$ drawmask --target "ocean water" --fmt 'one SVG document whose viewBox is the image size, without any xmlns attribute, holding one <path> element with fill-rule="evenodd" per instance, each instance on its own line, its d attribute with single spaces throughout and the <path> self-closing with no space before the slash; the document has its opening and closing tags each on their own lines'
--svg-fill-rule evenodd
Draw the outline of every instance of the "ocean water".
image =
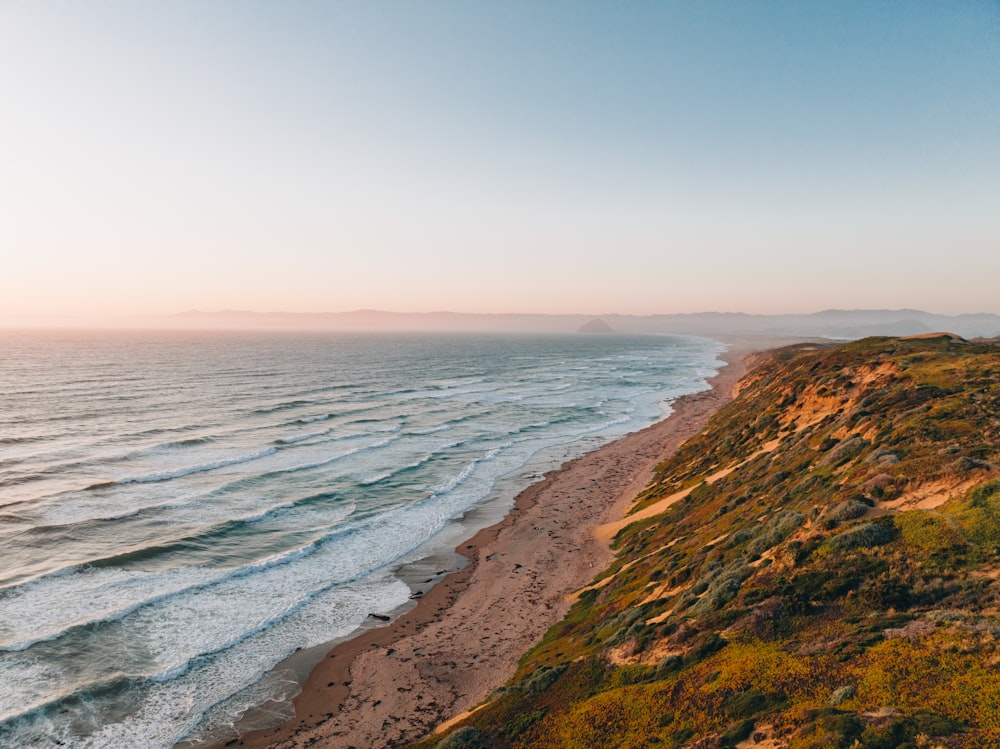
<svg viewBox="0 0 1000 749">
<path fill-rule="evenodd" d="M 266 675 L 291 653 L 348 635 L 370 618 L 406 604 L 412 591 L 396 574 L 399 566 L 441 546 L 454 546 L 462 516 L 485 501 L 509 500 L 543 470 L 662 417 L 675 397 L 705 389 L 723 346 L 710 340 L 679 337 L 399 335 L 0 331 L 0 747 L 170 747 L 178 741 L 210 739 L 258 703 L 288 699 L 296 685 Z"/>
</svg>

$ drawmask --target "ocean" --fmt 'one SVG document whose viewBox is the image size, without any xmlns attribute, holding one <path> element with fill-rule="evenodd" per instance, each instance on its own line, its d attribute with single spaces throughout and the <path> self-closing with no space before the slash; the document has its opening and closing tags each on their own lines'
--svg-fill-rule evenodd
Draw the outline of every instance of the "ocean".
<svg viewBox="0 0 1000 749">
<path fill-rule="evenodd" d="M 473 532 L 462 520 L 485 503 L 510 503 L 518 491 L 564 461 L 665 416 L 674 398 L 705 389 L 723 346 L 715 341 L 684 337 L 589 335 L 546 336 L 309 333 L 0 331 L 0 747 L 158 747 L 213 739 L 260 704 L 287 705 L 298 685 L 271 670 L 293 653 L 333 641 L 408 603 L 413 590 L 398 577 L 401 566 L 454 546 Z"/>
</svg>

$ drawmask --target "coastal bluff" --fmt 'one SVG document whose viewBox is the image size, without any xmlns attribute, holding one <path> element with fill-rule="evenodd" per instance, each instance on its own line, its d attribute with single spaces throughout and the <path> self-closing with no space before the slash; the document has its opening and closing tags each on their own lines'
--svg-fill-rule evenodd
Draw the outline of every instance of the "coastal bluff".
<svg viewBox="0 0 1000 749">
<path fill-rule="evenodd" d="M 738 385 L 736 398 L 715 413 L 704 428 L 656 467 L 654 479 L 634 500 L 624 521 L 604 527 L 616 554 L 609 566 L 575 594 L 569 613 L 522 657 L 516 675 L 468 716 L 412 747 L 446 749 L 465 747 L 687 747 L 694 748 L 945 747 L 952 749 L 1000 745 L 1000 488 L 1000 345 L 941 335 L 915 338 L 870 338 L 842 345 L 800 344 L 764 354 Z"/>
</svg>

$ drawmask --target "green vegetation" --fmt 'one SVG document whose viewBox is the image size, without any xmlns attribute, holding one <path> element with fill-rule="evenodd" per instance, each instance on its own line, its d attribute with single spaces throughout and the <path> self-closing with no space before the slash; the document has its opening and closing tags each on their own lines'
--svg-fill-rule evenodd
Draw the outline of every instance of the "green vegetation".
<svg viewBox="0 0 1000 749">
<path fill-rule="evenodd" d="M 583 594 L 568 615 L 524 656 L 514 680 L 448 736 L 428 739 L 420 747 L 732 747 L 769 738 L 788 748 L 975 747 L 1000 745 L 1000 347 L 942 337 L 927 339 L 868 339 L 836 347 L 794 346 L 775 352 L 744 379 L 738 398 L 716 414 L 705 429 L 658 468 L 656 479 L 635 503 L 636 510 L 685 489 L 693 491 L 662 514 L 624 528 L 615 540 L 616 562 L 598 577 L 608 582 Z"/>
</svg>

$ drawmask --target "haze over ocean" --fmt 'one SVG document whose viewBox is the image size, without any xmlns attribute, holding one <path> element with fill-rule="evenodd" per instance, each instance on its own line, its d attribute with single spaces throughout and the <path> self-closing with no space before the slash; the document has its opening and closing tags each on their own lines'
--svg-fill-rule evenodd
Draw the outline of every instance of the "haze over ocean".
<svg viewBox="0 0 1000 749">
<path fill-rule="evenodd" d="M 294 684 L 261 676 L 293 651 L 348 634 L 373 613 L 385 613 L 407 602 L 411 590 L 392 573 L 401 562 L 458 543 L 462 513 L 490 498 L 510 499 L 539 472 L 662 416 L 669 400 L 704 388 L 722 345 L 698 338 L 606 336 L 487 336 L 218 333 L 47 333 L 3 333 L 0 366 L 0 539 L 4 562 L 0 575 L 0 744 L 23 747 L 168 747 L 192 731 L 200 737 L 268 698 L 287 699 Z"/>
</svg>

